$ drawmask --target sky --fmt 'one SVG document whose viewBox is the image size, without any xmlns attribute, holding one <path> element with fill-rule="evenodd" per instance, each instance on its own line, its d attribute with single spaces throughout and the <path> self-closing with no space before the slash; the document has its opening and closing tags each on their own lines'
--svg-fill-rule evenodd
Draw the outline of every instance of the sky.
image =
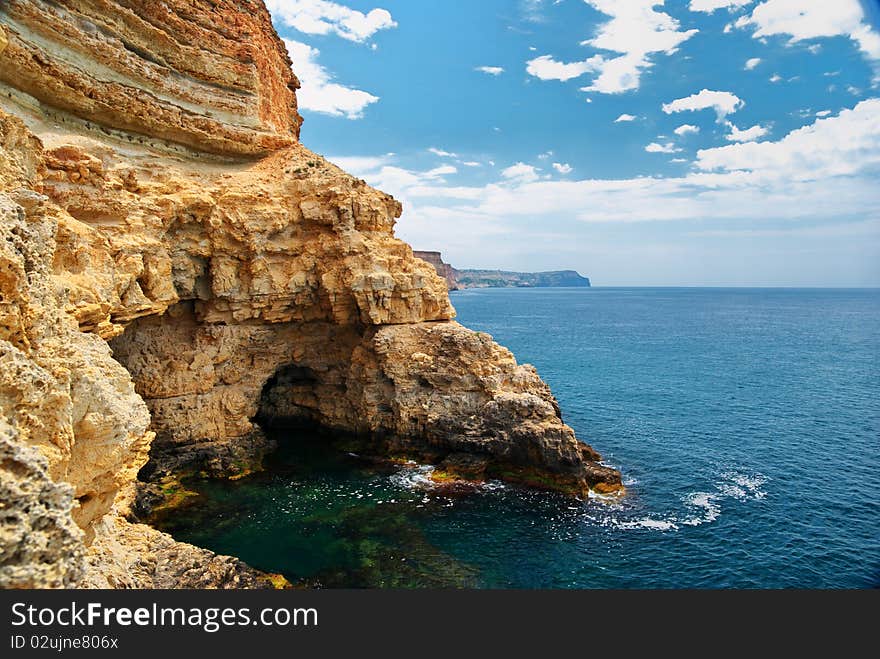
<svg viewBox="0 0 880 659">
<path fill-rule="evenodd" d="M 417 249 L 442 251 L 444 260 L 457 267 L 533 271 L 573 269 L 606 286 L 880 286 L 880 1 L 860 0 L 266 0 L 276 28 L 285 42 L 303 87 L 298 91 L 304 144 L 370 184 L 394 195 L 405 206 L 395 233 Z"/>
</svg>

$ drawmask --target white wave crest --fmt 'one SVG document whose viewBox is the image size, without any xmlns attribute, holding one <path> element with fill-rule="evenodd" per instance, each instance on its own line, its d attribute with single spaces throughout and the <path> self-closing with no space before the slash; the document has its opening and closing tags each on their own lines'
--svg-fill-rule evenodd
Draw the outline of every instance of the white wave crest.
<svg viewBox="0 0 880 659">
<path fill-rule="evenodd" d="M 661 520 L 649 518 L 645 518 L 639 520 L 623 522 L 617 521 L 615 525 L 619 528 L 624 529 L 649 529 L 663 531 L 674 530 L 678 530 L 678 525 L 674 522 L 666 520 Z"/>
<path fill-rule="evenodd" d="M 435 467 L 430 465 L 421 465 L 414 462 L 408 462 L 398 471 L 389 477 L 390 481 L 395 485 L 402 488 L 412 490 L 419 489 L 423 490 L 434 486 L 434 482 L 431 478 L 431 474 L 435 471 Z"/>
<path fill-rule="evenodd" d="M 766 493 L 761 487 L 768 481 L 767 477 L 760 473 L 754 474 L 746 474 L 734 471 L 729 471 L 721 473 L 722 483 L 718 486 L 721 492 L 725 488 L 732 492 L 737 492 L 742 493 L 737 497 L 743 500 L 750 499 L 759 500 L 766 497 Z"/>
<path fill-rule="evenodd" d="M 431 478 L 432 474 L 436 471 L 436 467 L 431 465 L 424 465 L 409 461 L 388 478 L 395 486 L 411 490 L 433 490 L 443 486 Z M 498 480 L 491 480 L 474 484 L 474 491 L 489 492 L 500 490 L 506 487 L 504 483 Z"/>
<path fill-rule="evenodd" d="M 682 525 L 695 526 L 715 521 L 721 514 L 721 507 L 718 502 L 718 496 L 714 494 L 706 492 L 696 492 L 685 497 L 685 503 L 688 507 L 700 510 L 702 514 L 694 517 L 690 517 L 681 521 Z"/>
<path fill-rule="evenodd" d="M 679 530 L 683 526 L 693 527 L 713 522 L 719 518 L 722 513 L 722 502 L 732 499 L 743 502 L 763 500 L 767 495 L 763 487 L 768 480 L 765 475 L 758 473 L 749 474 L 738 471 L 729 470 L 719 474 L 719 480 L 714 485 L 715 491 L 698 491 L 687 494 L 681 499 L 686 511 L 684 514 L 659 515 L 648 515 L 642 518 L 633 520 L 622 520 L 617 517 L 609 516 L 594 521 L 602 525 L 627 530 L 643 529 L 661 531 Z"/>
</svg>

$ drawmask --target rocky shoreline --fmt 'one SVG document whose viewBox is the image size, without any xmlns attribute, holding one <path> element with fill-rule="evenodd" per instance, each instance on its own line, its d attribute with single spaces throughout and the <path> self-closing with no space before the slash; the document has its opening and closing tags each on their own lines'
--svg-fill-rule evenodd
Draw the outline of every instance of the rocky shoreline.
<svg viewBox="0 0 880 659">
<path fill-rule="evenodd" d="M 139 482 L 147 481 L 162 505 L 162 483 L 191 472 L 233 478 L 259 467 L 270 446 L 260 424 L 301 422 L 350 433 L 379 456 L 418 457 L 470 478 L 485 473 L 577 495 L 623 490 L 618 472 L 599 464 L 599 456 L 564 424 L 554 397 L 537 373 L 487 336 L 456 324 L 443 279 L 392 234 L 401 204 L 301 146 L 292 65 L 261 1 L 139 3 L 63 1 L 11 0 L 0 6 L 0 274 L 0 440 L 3 501 L 0 587 L 273 587 L 284 584 L 241 563 L 186 544 L 131 520 Z"/>
</svg>

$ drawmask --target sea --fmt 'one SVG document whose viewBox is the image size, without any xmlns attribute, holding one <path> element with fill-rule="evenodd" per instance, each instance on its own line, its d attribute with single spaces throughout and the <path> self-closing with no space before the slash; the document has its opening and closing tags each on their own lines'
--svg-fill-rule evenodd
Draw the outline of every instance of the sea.
<svg viewBox="0 0 880 659">
<path fill-rule="evenodd" d="M 277 433 L 280 448 L 264 472 L 236 481 L 190 480 L 194 503 L 155 521 L 175 538 L 239 557 L 256 568 L 285 575 L 292 583 L 313 587 L 396 588 L 640 589 L 673 588 L 880 588 L 880 289 L 600 288 L 468 289 L 450 294 L 462 325 L 489 333 L 522 361 L 534 364 L 558 398 L 565 422 L 621 472 L 628 492 L 624 498 L 579 500 L 492 481 L 466 494 L 433 490 L 429 482 L 430 465 L 370 466 L 323 438 L 303 431 Z"/>
</svg>

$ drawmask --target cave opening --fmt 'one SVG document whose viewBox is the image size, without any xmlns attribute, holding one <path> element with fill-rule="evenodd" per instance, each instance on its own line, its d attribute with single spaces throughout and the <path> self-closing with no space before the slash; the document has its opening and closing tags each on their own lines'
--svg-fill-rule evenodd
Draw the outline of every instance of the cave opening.
<svg viewBox="0 0 880 659">
<path fill-rule="evenodd" d="M 352 396 L 348 365 L 361 337 L 355 330 L 318 322 L 306 323 L 294 322 L 269 324 L 205 322 L 194 300 L 185 300 L 168 308 L 165 313 L 144 316 L 130 321 L 122 334 L 109 341 L 115 359 L 127 369 L 151 416 L 150 428 L 155 434 L 146 463 L 139 468 L 135 514 L 140 520 L 152 520 L 151 511 L 180 502 L 187 489 L 180 484 L 189 479 L 235 480 L 280 466 L 283 470 L 297 452 L 308 451 L 308 445 L 343 456 L 350 452 L 367 453 L 377 435 L 368 428 L 361 428 Z M 390 409 L 382 405 L 380 412 L 390 413 Z"/>
<path fill-rule="evenodd" d="M 281 365 L 263 386 L 259 397 L 257 414 L 251 419 L 265 432 L 275 434 L 279 431 L 290 430 L 316 430 L 320 428 L 318 409 L 319 404 L 317 388 L 319 384 L 319 378 L 312 368 L 293 363 Z"/>
</svg>

